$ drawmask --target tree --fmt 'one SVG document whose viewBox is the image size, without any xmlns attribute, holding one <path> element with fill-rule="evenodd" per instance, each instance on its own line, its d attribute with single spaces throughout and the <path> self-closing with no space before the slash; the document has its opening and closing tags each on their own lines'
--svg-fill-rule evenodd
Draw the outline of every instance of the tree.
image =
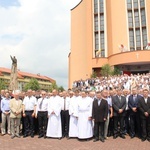
<svg viewBox="0 0 150 150">
<path fill-rule="evenodd" d="M 37 79 L 33 78 L 31 78 L 29 82 L 30 83 L 26 83 L 24 89 L 26 92 L 28 89 L 35 90 L 39 90 L 40 88 L 39 84 Z"/>
<path fill-rule="evenodd" d="M 55 81 L 54 83 L 52 83 L 49 89 L 49 90 L 51 93 L 54 89 L 58 90 L 58 87 Z"/>
<path fill-rule="evenodd" d="M 112 73 L 114 75 L 120 75 L 121 73 L 120 69 L 118 67 L 114 67 L 114 69 Z"/>
<path fill-rule="evenodd" d="M 91 75 L 91 78 L 96 78 L 97 76 L 97 74 L 94 70 Z"/>
<path fill-rule="evenodd" d="M 101 71 L 101 75 L 104 76 L 109 77 L 107 76 L 112 75 L 112 70 L 110 65 L 108 64 L 106 64 L 102 66 Z"/>
<path fill-rule="evenodd" d="M 59 86 L 61 87 L 58 87 L 58 90 L 62 92 L 66 89 L 63 88 L 63 86 Z"/>
<path fill-rule="evenodd" d="M 5 89 L 6 89 L 6 84 L 4 80 L 5 79 L 0 79 L 0 90 Z"/>
</svg>

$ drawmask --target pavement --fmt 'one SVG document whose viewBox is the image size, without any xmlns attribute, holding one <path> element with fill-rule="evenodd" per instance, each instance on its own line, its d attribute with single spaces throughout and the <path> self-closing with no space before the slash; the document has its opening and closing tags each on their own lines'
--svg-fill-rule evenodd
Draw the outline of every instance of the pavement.
<svg viewBox="0 0 150 150">
<path fill-rule="evenodd" d="M 119 136 L 117 139 L 113 139 L 113 137 L 109 137 L 103 144 L 101 141 L 93 142 L 93 139 L 88 141 L 83 140 L 73 139 L 72 138 L 68 140 L 69 139 L 64 138 L 60 140 L 56 139 L 48 138 L 47 139 L 41 138 L 39 140 L 38 136 L 36 136 L 33 138 L 30 137 L 24 138 L 23 137 L 19 138 L 15 137 L 13 140 L 9 135 L 3 135 L 5 136 L 0 136 L 0 150 L 150 150 L 150 142 L 147 141 L 143 142 L 140 139 L 136 138 L 131 139 L 129 136 L 126 136 L 126 139 L 121 139 Z"/>
</svg>

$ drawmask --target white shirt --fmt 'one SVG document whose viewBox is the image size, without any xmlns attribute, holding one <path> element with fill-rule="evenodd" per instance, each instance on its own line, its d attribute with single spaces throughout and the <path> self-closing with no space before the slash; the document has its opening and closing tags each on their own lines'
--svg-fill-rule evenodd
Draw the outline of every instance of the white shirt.
<svg viewBox="0 0 150 150">
<path fill-rule="evenodd" d="M 41 111 L 47 111 L 48 109 L 48 103 L 49 99 L 46 98 L 42 99 L 44 98 L 39 98 L 37 103 L 36 112 Z M 41 109 L 40 107 L 41 104 Z M 43 100 L 43 102 L 41 101 Z M 41 103 L 42 102 L 42 105 Z"/>
<path fill-rule="evenodd" d="M 35 105 L 36 107 L 37 99 L 33 96 L 30 97 L 26 96 L 23 101 L 23 105 L 25 106 L 25 111 L 29 111 L 34 110 Z"/>
<path fill-rule="evenodd" d="M 62 110 L 69 110 L 70 98 L 71 97 L 66 97 L 65 100 L 62 96 Z"/>
</svg>

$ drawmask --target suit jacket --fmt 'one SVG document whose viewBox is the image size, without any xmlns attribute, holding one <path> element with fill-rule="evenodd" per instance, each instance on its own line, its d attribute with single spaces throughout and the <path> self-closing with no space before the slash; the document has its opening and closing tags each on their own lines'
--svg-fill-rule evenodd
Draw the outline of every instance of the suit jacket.
<svg viewBox="0 0 150 150">
<path fill-rule="evenodd" d="M 133 97 L 133 95 L 130 95 L 128 99 L 128 106 L 130 111 L 130 115 L 134 115 L 139 112 L 138 107 L 139 98 L 140 100 L 142 98 L 142 96 L 138 95 L 137 96 L 134 102 Z M 137 112 L 135 112 L 131 109 L 134 107 L 136 107 L 137 108 Z"/>
<path fill-rule="evenodd" d="M 145 100 L 143 96 L 141 99 L 139 99 L 138 107 L 140 111 L 140 116 L 142 119 L 146 119 L 147 118 L 144 114 L 144 112 L 148 112 L 150 118 L 150 97 L 147 98 L 147 103 L 145 103 Z"/>
<path fill-rule="evenodd" d="M 21 118 L 22 115 L 21 111 L 22 113 L 22 101 L 21 100 L 17 100 L 18 102 L 18 104 L 16 103 L 16 99 L 14 98 L 10 100 L 10 110 L 11 110 L 10 114 L 10 118 Z M 16 115 L 15 112 L 20 112 L 20 114 Z"/>
<path fill-rule="evenodd" d="M 121 103 L 118 97 L 118 95 L 115 96 L 113 96 L 112 99 L 113 115 L 116 116 L 125 116 L 126 100 L 127 99 L 123 96 L 121 96 Z M 121 113 L 119 113 L 119 109 L 123 109 L 123 112 Z"/>
<path fill-rule="evenodd" d="M 96 122 L 104 122 L 104 118 L 107 118 L 108 114 L 108 102 L 106 100 L 102 99 L 101 98 L 101 102 L 99 106 L 98 103 L 98 99 L 94 98 L 96 99 L 93 101 L 92 113 L 92 117 L 95 121 Z"/>
</svg>

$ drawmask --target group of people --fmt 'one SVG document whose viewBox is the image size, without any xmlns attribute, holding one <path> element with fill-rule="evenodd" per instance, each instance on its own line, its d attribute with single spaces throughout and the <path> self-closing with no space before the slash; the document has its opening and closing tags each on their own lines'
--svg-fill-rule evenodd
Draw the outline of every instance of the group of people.
<svg viewBox="0 0 150 150">
<path fill-rule="evenodd" d="M 129 75 L 127 74 L 119 75 L 104 77 L 103 76 L 94 78 L 87 78 L 86 80 L 82 80 L 74 81 L 72 86 L 74 90 L 75 89 L 78 89 L 82 91 L 92 91 L 90 90 L 98 91 L 102 91 L 104 89 L 111 90 L 115 88 L 118 88 L 131 90 L 135 87 L 138 89 L 136 90 L 140 90 L 144 88 L 150 89 L 150 73 L 145 73 L 147 74 L 138 74 L 132 75 L 134 74 Z"/>
<path fill-rule="evenodd" d="M 93 143 L 99 140 L 103 143 L 110 135 L 115 139 L 119 137 L 125 139 L 127 134 L 129 134 L 131 138 L 138 137 L 143 141 L 148 140 L 150 143 L 150 98 L 149 96 L 150 92 L 148 88 L 143 88 L 139 90 L 136 86 L 131 89 L 123 89 L 118 87 L 110 89 L 106 88 L 96 91 L 80 91 L 77 89 L 60 92 L 54 90 L 50 93 L 43 91 L 36 91 L 29 90 L 25 93 L 21 93 L 18 91 L 14 91 L 13 95 L 6 90 L 1 90 L 1 122 L 2 120 L 1 129 L 1 134 L 4 135 L 7 133 L 10 134 L 12 139 L 16 137 L 20 138 L 20 132 L 21 130 L 24 138 L 30 136 L 33 138 L 36 132 L 38 134 L 38 138 L 56 138 L 60 139 L 65 137 L 68 139 L 73 138 L 84 139 L 88 140 L 94 137 Z"/>
</svg>

